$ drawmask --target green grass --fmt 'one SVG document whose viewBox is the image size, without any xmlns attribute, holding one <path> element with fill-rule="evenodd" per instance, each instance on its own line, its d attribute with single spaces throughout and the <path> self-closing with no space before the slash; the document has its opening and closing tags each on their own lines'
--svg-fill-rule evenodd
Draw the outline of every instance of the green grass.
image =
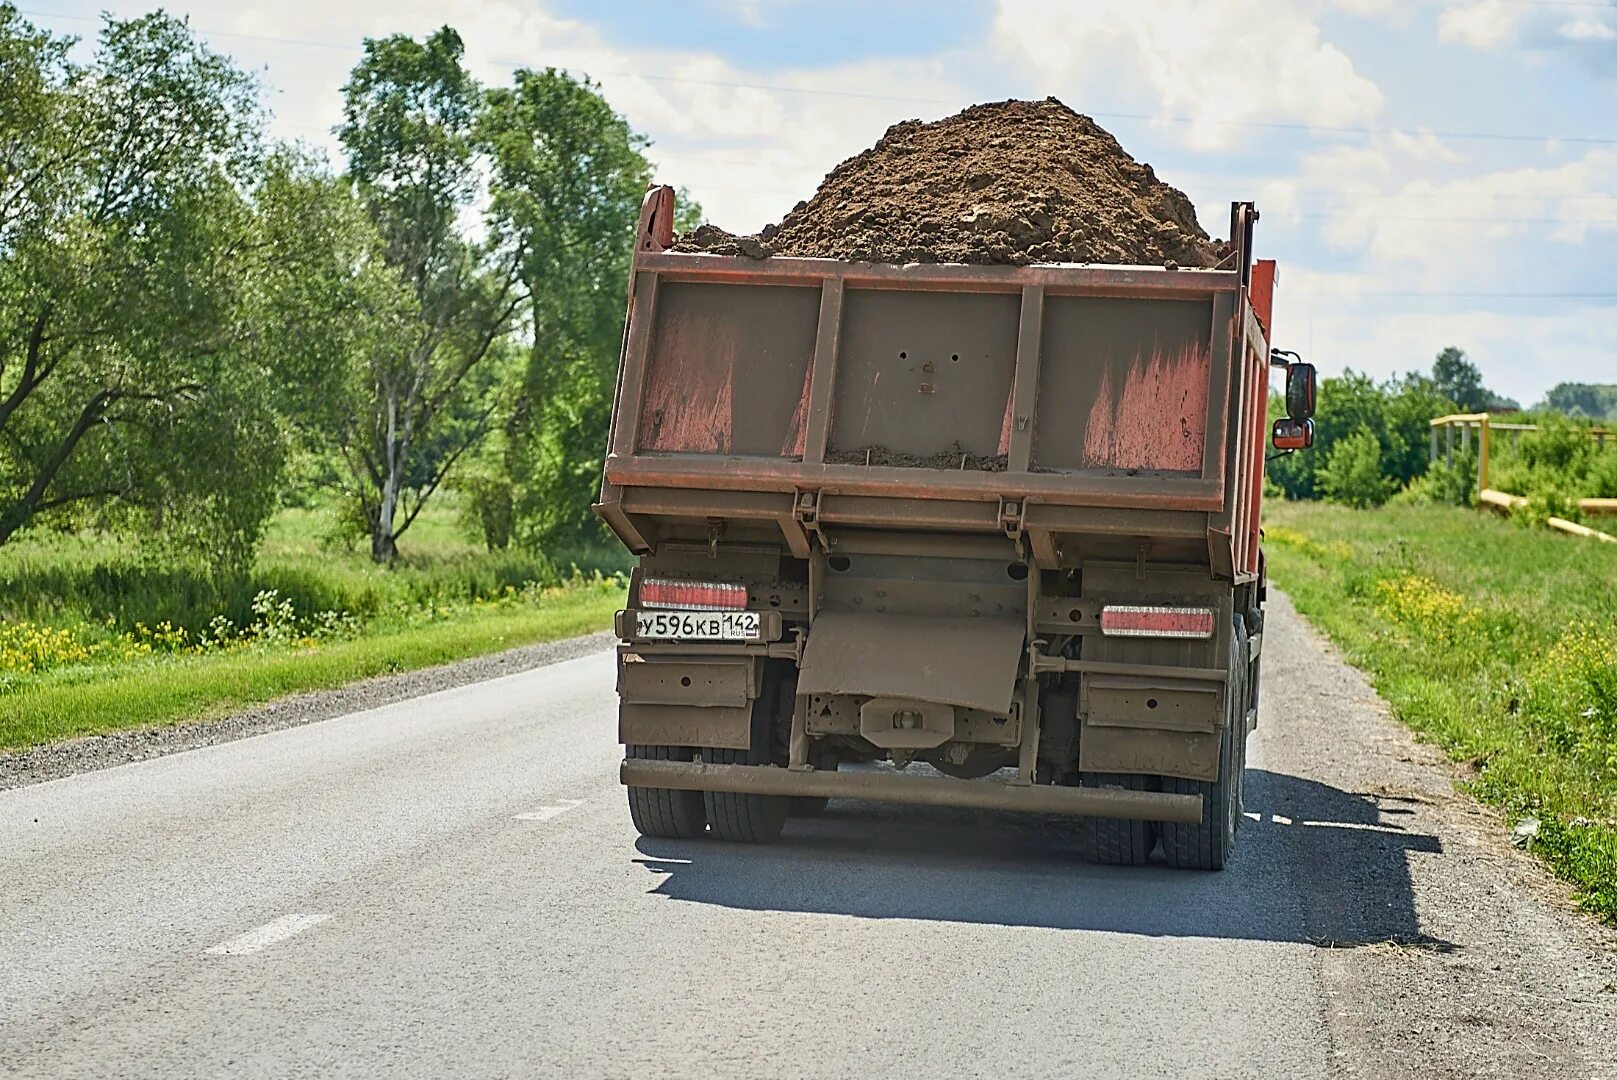
<svg viewBox="0 0 1617 1080">
<path fill-rule="evenodd" d="M 1466 787 L 1513 818 L 1535 816 L 1542 824 L 1531 847 L 1574 886 L 1579 901 L 1609 921 L 1617 922 L 1617 553 L 1611 546 L 1519 526 L 1469 509 L 1404 506 L 1364 512 L 1320 504 L 1271 504 L 1265 525 L 1271 577 L 1371 680 L 1401 719 L 1473 771 Z"/>
<path fill-rule="evenodd" d="M 218 716 L 295 692 L 334 687 L 371 676 L 409 670 L 522 645 L 580 635 L 609 627 L 613 611 L 622 604 L 622 592 L 611 580 L 549 591 L 538 602 L 459 613 L 422 626 L 399 626 L 349 640 L 292 648 L 248 648 L 198 656 L 158 656 L 101 670 L 56 671 L 22 692 L 0 695 L 0 748 L 19 748 L 65 738 Z"/>
<path fill-rule="evenodd" d="M 136 541 L 97 533 L 25 535 L 0 548 L 0 748 L 17 748 L 74 736 L 212 717 L 291 693 L 606 628 L 623 597 L 620 579 L 599 575 L 626 567 L 625 556 L 602 548 L 554 559 L 521 551 L 490 553 L 464 538 L 457 526 L 451 498 L 429 508 L 401 542 L 402 558 L 393 568 L 377 567 L 357 545 L 332 542 L 336 518 L 325 508 L 284 510 L 273 520 L 250 573 L 223 581 L 197 562 Z M 265 592 L 275 593 L 275 613 L 267 616 L 262 598 Z M 219 616 L 230 622 L 219 640 Z"/>
</svg>

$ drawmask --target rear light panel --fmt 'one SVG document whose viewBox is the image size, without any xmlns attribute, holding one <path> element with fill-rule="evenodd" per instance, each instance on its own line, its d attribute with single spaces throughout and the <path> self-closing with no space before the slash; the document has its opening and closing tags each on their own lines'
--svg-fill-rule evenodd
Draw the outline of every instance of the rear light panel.
<svg viewBox="0 0 1617 1080">
<path fill-rule="evenodd" d="M 1196 608 L 1130 605 L 1109 605 L 1102 608 L 1100 619 L 1101 630 L 1104 635 L 1121 636 L 1196 639 L 1207 639 L 1213 636 L 1215 625 L 1215 612 L 1209 608 Z"/>
<path fill-rule="evenodd" d="M 729 583 L 682 581 L 662 579 L 646 579 L 641 582 L 639 593 L 639 604 L 645 608 L 719 611 L 728 610 L 745 610 L 747 602 L 747 590 L 745 586 Z"/>
</svg>

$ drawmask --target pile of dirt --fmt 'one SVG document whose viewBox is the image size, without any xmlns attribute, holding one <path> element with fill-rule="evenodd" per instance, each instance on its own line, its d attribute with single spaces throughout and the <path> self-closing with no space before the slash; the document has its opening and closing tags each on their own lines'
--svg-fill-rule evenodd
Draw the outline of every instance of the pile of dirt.
<svg viewBox="0 0 1617 1080">
<path fill-rule="evenodd" d="M 672 250 L 764 258 L 774 255 L 891 263 L 1029 264 L 1059 262 L 1200 267 L 1216 266 L 1223 249 L 1198 224 L 1192 204 L 1183 193 L 1158 179 L 1149 165 L 1136 162 L 1106 130 L 1053 98 L 1037 102 L 1015 100 L 977 105 L 932 124 L 912 120 L 893 125 L 874 147 L 842 163 L 827 176 L 813 197 L 755 236 L 736 236 L 708 224 L 678 238 Z"/>
<path fill-rule="evenodd" d="M 916 455 L 893 451 L 880 444 L 874 444 L 859 450 L 846 451 L 828 450 L 825 459 L 828 464 L 882 466 L 1005 472 L 1008 464 L 1007 455 L 1001 454 L 985 456 L 973 455 L 963 449 L 957 440 L 947 448 L 931 455 Z"/>
</svg>

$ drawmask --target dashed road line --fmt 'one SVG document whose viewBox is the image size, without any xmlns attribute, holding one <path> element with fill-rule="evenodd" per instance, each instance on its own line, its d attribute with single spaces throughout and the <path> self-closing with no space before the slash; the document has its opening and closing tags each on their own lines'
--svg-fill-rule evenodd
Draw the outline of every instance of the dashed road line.
<svg viewBox="0 0 1617 1080">
<path fill-rule="evenodd" d="M 582 804 L 585 800 L 560 800 L 554 805 L 542 806 L 539 810 L 515 815 L 515 820 L 530 821 L 548 821 Z"/>
<path fill-rule="evenodd" d="M 329 919 L 331 915 L 320 913 L 286 915 L 210 948 L 205 951 L 209 954 L 230 956 L 250 954 L 289 938 L 311 927 Z"/>
</svg>

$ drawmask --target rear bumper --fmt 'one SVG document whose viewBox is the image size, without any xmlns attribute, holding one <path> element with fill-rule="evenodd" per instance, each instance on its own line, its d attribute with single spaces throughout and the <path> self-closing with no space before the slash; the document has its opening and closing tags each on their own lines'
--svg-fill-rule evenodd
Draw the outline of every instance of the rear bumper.
<svg viewBox="0 0 1617 1080">
<path fill-rule="evenodd" d="M 870 772 L 796 771 L 770 766 L 722 765 L 693 762 L 630 759 L 621 763 L 620 781 L 629 786 L 773 795 L 861 799 L 927 805 L 1172 822 L 1198 823 L 1203 819 L 1201 796 L 1095 788 L 1013 785 L 994 781 L 888 775 Z"/>
</svg>

